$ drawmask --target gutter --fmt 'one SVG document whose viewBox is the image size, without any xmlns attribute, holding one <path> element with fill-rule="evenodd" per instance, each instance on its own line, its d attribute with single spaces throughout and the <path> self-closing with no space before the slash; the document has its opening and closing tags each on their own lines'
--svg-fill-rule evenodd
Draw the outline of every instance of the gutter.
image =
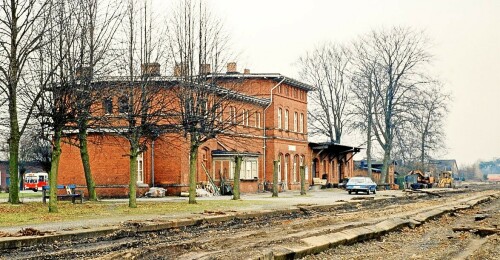
<svg viewBox="0 0 500 260">
<path fill-rule="evenodd" d="M 264 183 L 266 180 L 266 156 L 267 144 L 266 139 L 267 141 L 266 132 L 266 111 L 273 103 L 273 91 L 278 87 L 284 82 L 286 78 L 284 77 L 283 76 L 282 80 L 273 87 L 271 88 L 270 93 L 270 102 L 263 110 L 263 137 L 264 141 L 263 146 L 263 158 L 264 156 L 263 165 L 263 175 Z M 265 188 L 264 186 L 263 190 Z"/>
</svg>

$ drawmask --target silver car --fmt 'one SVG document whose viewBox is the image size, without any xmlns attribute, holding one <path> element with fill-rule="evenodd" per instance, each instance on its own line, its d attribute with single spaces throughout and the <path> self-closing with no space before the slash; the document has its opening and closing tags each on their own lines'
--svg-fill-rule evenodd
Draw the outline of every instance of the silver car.
<svg viewBox="0 0 500 260">
<path fill-rule="evenodd" d="M 350 178 L 346 185 L 346 189 L 350 195 L 353 191 L 357 194 L 359 192 L 365 192 L 369 195 L 370 191 L 374 194 L 376 193 L 377 184 L 370 179 L 372 178 L 366 177 L 352 177 L 354 178 Z"/>
</svg>

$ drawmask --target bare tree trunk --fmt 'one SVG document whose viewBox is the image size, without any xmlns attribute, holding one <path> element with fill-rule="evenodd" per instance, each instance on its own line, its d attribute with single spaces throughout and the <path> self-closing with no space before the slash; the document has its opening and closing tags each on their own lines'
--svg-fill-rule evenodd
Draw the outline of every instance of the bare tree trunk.
<svg viewBox="0 0 500 260">
<path fill-rule="evenodd" d="M 384 151 L 383 164 L 380 182 L 383 183 L 389 183 L 389 173 L 388 175 L 390 160 L 390 156 L 391 148 L 384 147 Z"/>
<path fill-rule="evenodd" d="M 301 190 L 300 194 L 302 195 L 306 195 L 305 182 L 305 166 L 300 166 L 300 176 Z"/>
<path fill-rule="evenodd" d="M 58 213 L 57 200 L 57 180 L 58 170 L 61 152 L 61 145 L 62 129 L 59 128 L 55 131 L 54 136 L 54 140 L 51 165 L 51 169 L 49 175 L 49 183 L 50 187 L 49 192 L 49 203 L 48 205 L 49 213 Z"/>
<path fill-rule="evenodd" d="M 89 199 L 91 201 L 98 201 L 97 195 L 95 189 L 95 183 L 91 172 L 89 155 L 88 151 L 87 134 L 87 125 L 85 121 L 80 123 L 86 125 L 84 127 L 80 127 L 78 135 L 79 140 L 79 144 L 80 154 L 84 171 L 87 187 Z"/>
<path fill-rule="evenodd" d="M 272 189 L 273 189 L 272 193 L 272 197 L 278 197 L 278 163 L 279 163 L 278 161 L 274 161 L 273 168 L 273 185 Z"/>
<path fill-rule="evenodd" d="M 242 156 L 235 156 L 235 167 L 234 176 L 233 195 L 233 200 L 240 200 L 240 175 L 242 160 Z"/>
<path fill-rule="evenodd" d="M 136 198 L 137 178 L 137 173 L 138 165 L 137 161 L 138 153 L 138 148 L 136 143 L 132 142 L 130 142 L 130 161 L 129 165 L 130 169 L 129 196 L 129 207 L 132 208 L 137 208 Z"/>
<path fill-rule="evenodd" d="M 189 204 L 196 204 L 196 196 L 197 168 L 198 146 L 196 139 L 193 135 L 191 138 L 190 149 L 190 161 L 189 182 Z"/>
<path fill-rule="evenodd" d="M 367 131 L 367 152 L 366 150 L 367 158 L 367 167 L 368 175 L 371 179 L 372 177 L 372 159 L 371 155 L 372 147 L 372 117 L 370 114 L 368 118 Z"/>
<path fill-rule="evenodd" d="M 9 202 L 13 204 L 20 204 L 19 195 L 19 180 L 18 176 L 19 168 L 19 148 L 20 136 L 18 131 L 17 118 L 17 113 L 11 114 L 11 131 L 9 141 L 9 171 L 10 175 L 9 198 Z"/>
<path fill-rule="evenodd" d="M 10 41 L 10 56 L 9 69 L 10 71 L 8 81 L 8 87 L 10 92 L 9 105 L 10 128 L 9 149 L 9 170 L 11 178 L 9 193 L 9 201 L 13 204 L 19 204 L 19 181 L 18 177 L 19 169 L 19 149 L 20 137 L 17 106 L 17 92 L 19 64 L 18 63 L 18 52 L 17 48 L 18 44 L 18 24 L 17 4 L 15 1 L 11 1 L 10 6 L 11 10 L 11 21 L 9 30 L 11 34 Z"/>
</svg>

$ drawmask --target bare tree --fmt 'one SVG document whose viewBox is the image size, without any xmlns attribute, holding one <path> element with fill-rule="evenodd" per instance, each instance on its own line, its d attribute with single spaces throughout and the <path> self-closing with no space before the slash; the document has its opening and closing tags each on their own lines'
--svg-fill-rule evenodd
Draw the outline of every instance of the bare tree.
<svg viewBox="0 0 500 260">
<path fill-rule="evenodd" d="M 374 95 L 378 101 L 374 105 L 373 121 L 374 125 L 373 129 L 375 134 L 376 139 L 384 152 L 382 175 L 381 181 L 388 182 L 388 170 L 391 159 L 391 152 L 393 148 L 395 135 L 397 127 L 402 125 L 407 120 L 413 99 L 412 92 L 423 84 L 428 82 L 424 69 L 425 65 L 429 63 L 431 57 L 428 51 L 427 41 L 421 32 L 417 32 L 409 28 L 399 28 L 397 27 L 387 31 L 373 31 L 363 39 L 361 44 L 365 45 L 370 55 L 370 60 L 374 60 L 378 69 L 373 70 L 381 81 L 374 82 Z"/>
<path fill-rule="evenodd" d="M 203 143 L 220 135 L 228 133 L 238 122 L 237 115 L 239 109 L 234 107 L 228 112 L 230 104 L 237 104 L 238 99 L 241 95 L 236 91 L 237 82 L 224 82 L 224 87 L 219 86 L 218 74 L 228 57 L 227 37 L 224 33 L 222 23 L 212 16 L 202 1 L 189 1 L 179 1 L 167 23 L 170 40 L 168 40 L 169 57 L 175 62 L 174 74 L 181 79 L 177 93 L 177 101 L 180 105 L 178 129 L 189 142 L 190 169 L 189 176 L 189 204 L 196 203 L 196 184 L 198 149 Z"/>
<path fill-rule="evenodd" d="M 43 37 L 47 28 L 46 20 L 44 18 L 49 10 L 49 1 L 29 0 L 3 0 L 0 9 L 0 85 L 0 92 L 7 97 L 9 116 L 9 170 L 11 174 L 11 180 L 9 198 L 9 202 L 15 204 L 19 203 L 19 182 L 17 174 L 19 170 L 19 144 L 21 137 L 26 129 L 33 114 L 34 107 L 41 96 L 41 92 L 33 89 L 33 74 L 30 70 L 30 66 L 37 51 L 45 44 Z"/>
<path fill-rule="evenodd" d="M 435 84 L 432 84 L 430 88 L 422 90 L 416 99 L 417 103 L 416 109 L 411 110 L 414 119 L 413 123 L 414 129 L 417 133 L 419 142 L 420 159 L 419 161 L 423 166 L 429 158 L 429 153 L 438 150 L 443 149 L 445 146 L 444 120 L 448 111 L 448 103 L 450 99 L 450 95 L 443 92 L 441 85 L 439 83 Z"/>
<path fill-rule="evenodd" d="M 378 102 L 374 89 L 376 85 L 382 85 L 381 78 L 379 78 L 380 72 L 376 72 L 381 68 L 377 64 L 377 60 L 372 58 L 371 55 L 365 45 L 360 42 L 354 43 L 355 52 L 354 67 L 351 80 L 352 82 L 352 90 L 354 101 L 352 105 L 353 108 L 351 112 L 357 120 L 353 125 L 354 128 L 366 133 L 366 146 L 367 170 L 370 178 L 372 174 L 372 156 L 374 136 L 373 135 L 373 124 L 375 104 Z"/>
<path fill-rule="evenodd" d="M 352 53 L 346 46 L 330 44 L 326 44 L 317 48 L 312 53 L 307 53 L 299 59 L 300 72 L 302 79 L 311 83 L 318 87 L 317 91 L 312 92 L 310 99 L 312 106 L 312 110 L 308 113 L 310 120 L 310 133 L 328 137 L 330 142 L 340 143 L 343 132 L 349 127 L 349 119 L 350 115 L 347 110 L 349 105 L 349 94 L 351 86 L 350 75 L 350 71 L 352 64 Z"/>
<path fill-rule="evenodd" d="M 74 104 L 78 111 L 76 120 L 76 124 L 78 131 L 78 143 L 90 200 L 97 200 L 97 195 L 95 189 L 95 185 L 91 171 L 87 136 L 90 121 L 97 122 L 96 118 L 91 116 L 93 114 L 92 105 L 96 100 L 92 99 L 99 96 L 91 95 L 95 91 L 93 81 L 94 78 L 111 72 L 113 59 L 116 59 L 116 51 L 113 50 L 112 44 L 116 44 L 115 37 L 124 13 L 120 2 L 116 1 L 82 0 L 75 0 L 73 4 L 75 9 L 78 10 L 77 17 L 78 24 L 76 29 L 79 33 L 77 58 L 75 57 L 77 64 L 77 73 L 80 74 L 76 102 Z"/>
<path fill-rule="evenodd" d="M 117 80 L 103 81 L 100 92 L 107 91 L 112 96 L 118 97 L 118 104 L 119 116 L 102 116 L 98 124 L 102 128 L 108 128 L 118 136 L 126 139 L 129 144 L 130 171 L 129 188 L 129 207 L 133 208 L 137 207 L 136 199 L 137 177 L 137 157 L 146 150 L 147 143 L 158 136 L 169 128 L 170 123 L 168 116 L 171 112 L 175 100 L 171 92 L 172 82 L 153 79 L 159 75 L 159 64 L 156 62 L 162 58 L 163 53 L 159 43 L 162 42 L 161 34 L 153 29 L 152 22 L 151 8 L 145 0 L 142 6 L 133 0 L 127 2 L 125 17 L 124 21 L 122 63 L 127 65 L 120 70 L 126 75 Z M 101 115 L 105 113 L 101 110 Z"/>
</svg>

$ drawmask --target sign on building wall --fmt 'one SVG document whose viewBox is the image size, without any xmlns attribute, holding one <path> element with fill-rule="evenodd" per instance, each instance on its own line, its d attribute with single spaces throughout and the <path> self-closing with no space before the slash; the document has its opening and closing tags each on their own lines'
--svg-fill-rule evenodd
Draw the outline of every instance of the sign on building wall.
<svg viewBox="0 0 500 260">
<path fill-rule="evenodd" d="M 294 145 L 288 145 L 289 152 L 290 151 L 296 151 L 296 146 Z"/>
</svg>

